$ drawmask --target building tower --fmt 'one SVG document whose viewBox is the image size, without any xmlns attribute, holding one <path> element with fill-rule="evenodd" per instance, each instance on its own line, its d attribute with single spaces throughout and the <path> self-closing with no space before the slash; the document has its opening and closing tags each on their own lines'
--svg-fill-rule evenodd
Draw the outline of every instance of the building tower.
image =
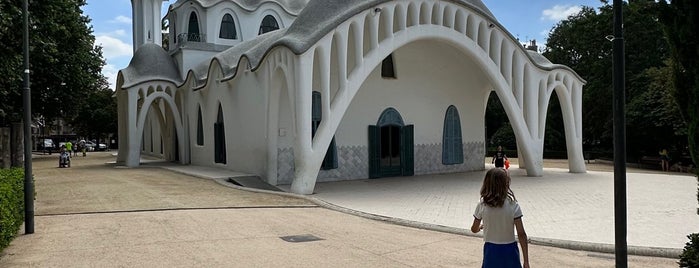
<svg viewBox="0 0 699 268">
<path fill-rule="evenodd" d="M 132 8 L 133 48 L 134 53 L 142 44 L 151 43 L 162 45 L 162 36 L 161 32 L 162 28 L 161 19 L 161 13 L 162 3 L 168 0 L 131 0 Z"/>
</svg>

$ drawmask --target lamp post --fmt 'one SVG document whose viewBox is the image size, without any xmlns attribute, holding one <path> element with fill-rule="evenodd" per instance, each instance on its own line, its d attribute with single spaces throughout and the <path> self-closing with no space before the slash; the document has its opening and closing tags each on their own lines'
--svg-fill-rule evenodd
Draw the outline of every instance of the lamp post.
<svg viewBox="0 0 699 268">
<path fill-rule="evenodd" d="M 24 29 L 23 34 L 24 44 L 24 80 L 23 97 L 24 119 L 24 180 L 25 226 L 25 234 L 34 234 L 34 190 L 32 168 L 31 131 L 31 94 L 30 85 L 29 54 L 29 31 L 28 0 L 23 0 L 23 13 Z"/>
<path fill-rule="evenodd" d="M 627 252 L 627 221 L 626 186 L 626 151 L 625 128 L 625 97 L 624 50 L 622 0 L 613 0 L 613 7 L 614 18 L 613 57 L 613 130 L 614 152 L 614 201 L 615 235 L 615 252 L 616 268 L 628 267 Z"/>
</svg>

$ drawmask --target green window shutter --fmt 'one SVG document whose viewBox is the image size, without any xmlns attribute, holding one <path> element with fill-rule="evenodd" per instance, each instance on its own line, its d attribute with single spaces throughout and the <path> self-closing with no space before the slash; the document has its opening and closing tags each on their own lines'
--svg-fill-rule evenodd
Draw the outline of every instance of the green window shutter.
<svg viewBox="0 0 699 268">
<path fill-rule="evenodd" d="M 322 111 L 321 94 L 317 91 L 313 91 L 312 94 L 312 121 L 321 121 L 322 119 Z"/>
<path fill-rule="evenodd" d="M 369 178 L 376 178 L 380 177 L 380 127 L 373 125 L 369 125 L 368 130 L 368 136 L 369 164 L 368 162 L 369 170 Z"/>
<path fill-rule="evenodd" d="M 408 126 L 401 127 L 400 130 L 402 146 L 401 151 L 401 158 L 402 176 L 410 176 L 414 175 L 414 125 L 406 125 Z"/>
<path fill-rule="evenodd" d="M 463 163 L 463 150 L 460 123 L 460 118 L 457 110 L 455 106 L 451 105 L 447 110 L 444 121 L 442 149 L 442 162 L 444 165 L 459 164 Z"/>
<path fill-rule="evenodd" d="M 335 139 L 334 136 L 329 146 L 325 156 L 322 164 L 321 169 L 325 170 L 334 169 L 338 168 L 337 149 L 336 148 Z"/>
</svg>

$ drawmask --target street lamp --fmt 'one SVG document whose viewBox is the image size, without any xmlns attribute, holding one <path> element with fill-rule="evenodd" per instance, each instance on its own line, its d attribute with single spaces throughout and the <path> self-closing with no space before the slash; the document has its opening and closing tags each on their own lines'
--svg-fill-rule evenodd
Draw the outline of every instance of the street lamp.
<svg viewBox="0 0 699 268">
<path fill-rule="evenodd" d="M 31 94 L 30 85 L 29 54 L 29 35 L 28 26 L 29 22 L 28 9 L 28 0 L 23 0 L 23 13 L 24 29 L 23 33 L 24 59 L 24 86 L 23 90 L 24 126 L 24 179 L 25 225 L 25 234 L 30 234 L 34 233 L 34 190 L 32 169 L 31 130 Z"/>
</svg>

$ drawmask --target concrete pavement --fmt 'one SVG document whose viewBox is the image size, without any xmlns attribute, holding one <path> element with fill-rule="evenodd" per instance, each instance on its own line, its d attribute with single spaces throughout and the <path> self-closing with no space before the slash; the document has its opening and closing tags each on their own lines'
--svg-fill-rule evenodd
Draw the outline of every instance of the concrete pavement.
<svg viewBox="0 0 699 268">
<path fill-rule="evenodd" d="M 480 267 L 482 239 L 461 235 L 406 227 L 358 217 L 325 209 L 306 199 L 290 197 L 286 194 L 269 194 L 238 190 L 236 186 L 223 187 L 212 180 L 204 180 L 158 168 L 125 169 L 103 164 L 114 159 L 109 153 L 92 153 L 86 159 L 76 158 L 69 169 L 55 169 L 56 159 L 34 160 L 37 193 L 36 210 L 36 234 L 19 235 L 0 256 L 0 267 L 279 267 Z M 540 246 L 531 246 L 532 267 L 614 267 L 613 255 Z M 676 267 L 676 259 L 629 256 L 629 267 Z M 297 243 L 283 241 L 280 236 L 313 235 L 323 240 Z M 316 196 L 331 192 L 325 183 L 318 188 Z M 209 176 L 217 176 L 227 172 L 210 170 Z M 526 222 L 529 231 L 534 233 L 533 223 Z M 375 180 L 386 184 L 392 179 Z M 190 172 L 199 167 L 189 167 Z"/>
</svg>

